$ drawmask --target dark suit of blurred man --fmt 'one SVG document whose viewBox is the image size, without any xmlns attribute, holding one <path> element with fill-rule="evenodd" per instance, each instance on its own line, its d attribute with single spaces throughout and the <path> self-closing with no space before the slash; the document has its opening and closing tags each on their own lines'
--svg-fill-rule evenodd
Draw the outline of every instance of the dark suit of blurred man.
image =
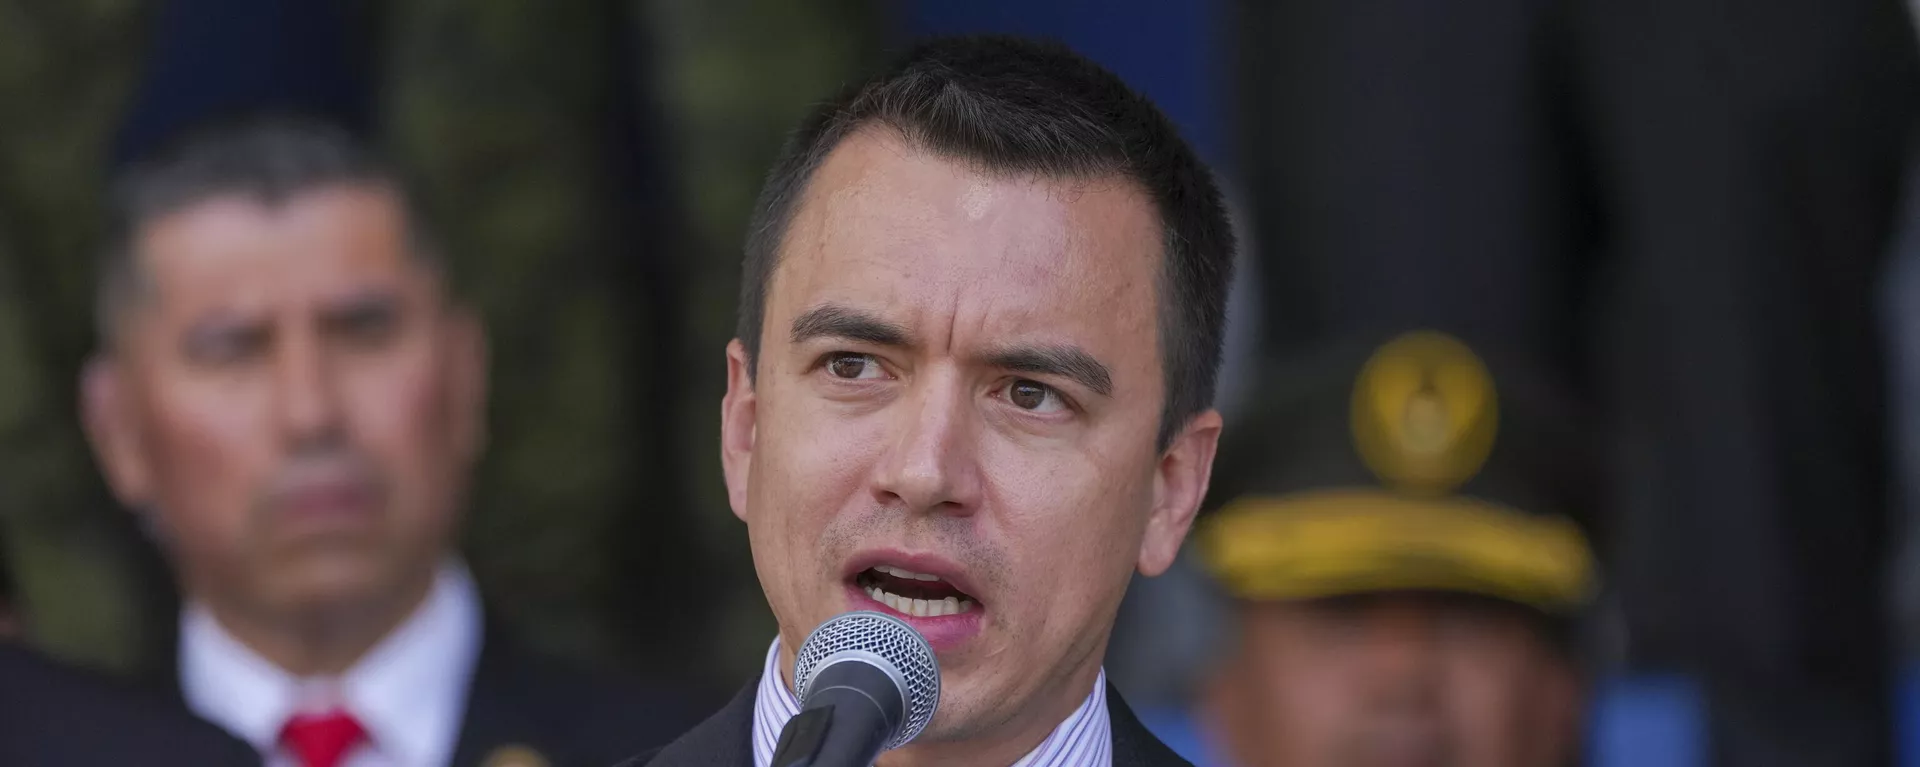
<svg viewBox="0 0 1920 767">
<path fill-rule="evenodd" d="M 164 767 L 246 767 L 260 764 L 260 757 L 251 747 L 201 720 L 151 690 L 132 687 L 48 659 L 12 643 L 0 642 L 0 765 L 71 765 L 78 767 L 136 764 Z"/>
<path fill-rule="evenodd" d="M 141 764 L 221 767 L 259 764 L 259 757 L 250 747 L 191 715 L 174 700 L 146 688 L 132 686 L 41 656 L 18 642 L 25 624 L 13 589 L 5 536 L 0 534 L 0 765 L 76 765 Z"/>
</svg>

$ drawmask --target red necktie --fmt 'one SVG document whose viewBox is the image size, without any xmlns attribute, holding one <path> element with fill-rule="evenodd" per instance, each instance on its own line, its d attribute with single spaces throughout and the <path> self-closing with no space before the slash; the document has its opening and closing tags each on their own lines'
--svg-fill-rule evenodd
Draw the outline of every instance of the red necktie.
<svg viewBox="0 0 1920 767">
<path fill-rule="evenodd" d="M 328 712 L 315 714 L 299 714 L 289 719 L 283 728 L 280 740 L 297 758 L 301 767 L 338 767 L 345 755 L 366 736 L 364 729 L 351 715 L 342 710 L 336 709 Z"/>
</svg>

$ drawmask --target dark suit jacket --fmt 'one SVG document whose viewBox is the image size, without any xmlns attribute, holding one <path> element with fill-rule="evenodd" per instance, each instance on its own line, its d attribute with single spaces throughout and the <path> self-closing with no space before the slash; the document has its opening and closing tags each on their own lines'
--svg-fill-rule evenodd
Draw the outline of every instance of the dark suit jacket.
<svg viewBox="0 0 1920 767">
<path fill-rule="evenodd" d="M 741 691 L 721 710 L 664 748 L 637 756 L 623 763 L 618 767 L 754 767 L 751 739 L 757 681 Z M 1192 767 L 1164 745 L 1140 723 L 1115 689 L 1109 686 L 1107 697 L 1113 744 L 1113 763 L 1115 767 Z"/>
<path fill-rule="evenodd" d="M 596 675 L 537 654 L 506 636 L 504 632 L 494 628 L 486 635 L 474 675 L 453 766 L 458 767 L 490 767 L 488 759 L 523 748 L 539 755 L 546 765 L 527 763 L 525 767 L 605 767 L 641 750 L 656 749 L 697 720 L 699 703 L 602 674 Z"/>
<path fill-rule="evenodd" d="M 80 767 L 141 764 L 162 767 L 214 767 L 258 765 L 261 761 L 251 747 L 197 718 L 177 704 L 144 688 L 123 684 L 56 662 L 17 645 L 0 644 L 0 765 L 52 765 Z"/>
</svg>

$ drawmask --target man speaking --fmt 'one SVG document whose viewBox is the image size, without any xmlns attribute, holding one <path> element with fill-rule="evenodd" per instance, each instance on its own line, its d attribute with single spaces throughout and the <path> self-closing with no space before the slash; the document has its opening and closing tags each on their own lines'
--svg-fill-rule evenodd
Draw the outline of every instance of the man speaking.
<svg viewBox="0 0 1920 767">
<path fill-rule="evenodd" d="M 748 526 L 755 567 L 779 626 L 762 678 L 715 716 L 662 751 L 651 764 L 767 766 L 797 702 L 793 689 L 795 650 L 814 627 L 849 610 L 873 610 L 900 617 L 930 641 L 942 670 L 938 710 L 917 740 L 880 756 L 882 765 L 1184 765 L 1141 726 L 1106 683 L 1100 661 L 1131 573 L 1158 575 L 1171 564 L 1206 490 L 1222 421 L 1211 408 L 1234 251 L 1216 183 L 1160 111 L 1106 70 L 1061 47 L 999 37 L 926 42 L 885 72 L 815 110 L 792 137 L 762 191 L 746 243 L 738 336 L 728 347 L 728 389 L 722 405 L 722 454 L 731 507 Z"/>
</svg>

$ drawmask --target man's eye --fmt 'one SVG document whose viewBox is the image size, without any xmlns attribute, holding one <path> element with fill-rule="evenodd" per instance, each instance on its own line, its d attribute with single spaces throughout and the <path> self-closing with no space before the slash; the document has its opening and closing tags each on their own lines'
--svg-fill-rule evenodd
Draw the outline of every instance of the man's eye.
<svg viewBox="0 0 1920 767">
<path fill-rule="evenodd" d="M 877 360 L 870 355 L 851 353 L 834 353 L 827 358 L 826 366 L 833 377 L 852 380 L 881 378 L 884 374 Z"/>
<path fill-rule="evenodd" d="M 1011 383 L 1006 390 L 1007 399 L 1015 406 L 1025 410 L 1044 413 L 1057 412 L 1065 407 L 1064 400 L 1055 390 L 1043 384 L 1022 379 Z"/>
<path fill-rule="evenodd" d="M 327 332 L 331 338 L 356 346 L 366 347 L 377 346 L 388 340 L 398 332 L 401 322 L 400 314 L 393 302 L 381 301 L 366 301 L 329 312 L 323 321 Z"/>
<path fill-rule="evenodd" d="M 362 314 L 345 318 L 337 324 L 336 330 L 343 339 L 360 344 L 375 344 L 385 340 L 393 334 L 395 323 L 391 315 L 385 314 Z"/>
</svg>

